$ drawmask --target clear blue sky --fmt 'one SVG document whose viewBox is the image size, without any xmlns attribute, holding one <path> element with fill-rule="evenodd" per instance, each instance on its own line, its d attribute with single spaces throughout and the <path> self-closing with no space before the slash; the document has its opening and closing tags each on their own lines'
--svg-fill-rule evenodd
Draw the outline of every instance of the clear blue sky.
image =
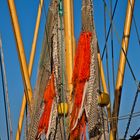
<svg viewBox="0 0 140 140">
<path fill-rule="evenodd" d="M 23 93 L 23 84 L 20 69 L 16 48 L 15 40 L 11 24 L 11 20 L 9 15 L 9 11 L 7 1 L 3 0 L 0 0 L 0 32 L 2 37 L 2 41 L 4 53 L 8 85 L 10 103 L 11 107 L 11 114 L 13 127 L 14 137 L 16 132 L 19 114 Z M 15 0 L 19 22 L 25 50 L 27 62 L 29 62 L 29 58 L 34 30 L 39 0 L 34 1 L 28 0 Z M 134 97 L 136 90 L 136 86 L 127 65 L 126 67 L 126 71 L 124 80 L 124 84 L 122 92 L 122 96 L 120 112 L 120 116 L 127 114 L 130 112 L 131 107 Z M 138 80 L 140 80 L 140 62 L 139 64 L 140 55 L 139 57 L 140 47 L 137 40 L 134 24 L 132 23 L 131 33 L 128 54 L 128 58 L 131 64 L 133 70 Z M 104 45 L 105 40 L 104 39 L 104 32 L 103 9 L 103 4 L 102 0 L 94 0 L 94 13 L 95 25 L 99 44 L 101 52 L 102 52 Z M 32 87 L 34 90 L 37 74 L 38 62 L 39 60 L 41 49 L 44 33 L 45 18 L 44 11 L 41 18 L 41 22 L 40 26 L 38 39 L 37 44 L 37 48 L 34 65 L 33 72 L 31 80 Z M 119 1 L 114 19 L 114 25 L 121 39 L 123 33 L 123 29 L 127 4 L 127 0 L 123 0 L 123 2 Z M 81 28 L 81 4 L 82 0 L 75 0 L 74 3 L 75 32 L 76 41 L 78 39 Z M 0 136 L 2 140 L 6 140 L 6 129 L 4 112 L 4 108 L 1 79 L 0 82 L 0 111 L 1 109 L 0 118 Z M 116 75 L 118 62 L 120 47 L 116 37 L 116 33 L 114 31 L 114 41 L 115 73 Z M 111 94 L 112 104 L 114 98 L 113 93 L 111 59 L 111 51 L 110 40 L 108 41 L 109 55 L 109 64 L 110 74 L 111 90 Z M 133 134 L 140 125 L 139 116 L 138 118 L 133 119 L 131 124 L 130 129 L 128 136 Z M 123 137 L 126 128 L 127 120 L 123 121 L 119 121 L 119 138 Z M 136 19 L 137 25 L 139 25 L 140 21 L 139 9 L 140 1 L 136 1 L 135 6 L 134 14 Z M 139 111 L 140 101 L 139 97 L 136 106 L 135 111 Z M 107 13 L 107 29 L 108 29 L 110 21 Z M 45 1 L 46 11 L 50 0 Z M 109 10 L 109 0 L 106 0 L 108 5 L 108 12 Z M 105 59 L 104 57 L 104 67 L 106 73 Z M 140 26 L 137 27 L 140 33 Z M 113 0 L 113 5 L 114 7 L 115 0 Z M 24 138 L 23 135 L 25 133 L 22 133 L 22 139 Z"/>
</svg>

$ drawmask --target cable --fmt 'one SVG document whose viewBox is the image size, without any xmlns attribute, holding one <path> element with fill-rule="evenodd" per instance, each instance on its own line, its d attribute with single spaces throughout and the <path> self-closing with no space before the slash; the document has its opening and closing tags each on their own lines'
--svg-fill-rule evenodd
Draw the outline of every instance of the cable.
<svg viewBox="0 0 140 140">
<path fill-rule="evenodd" d="M 109 96 L 110 94 L 110 84 L 109 71 L 108 58 L 108 47 L 106 42 L 106 48 L 105 46 L 106 50 L 106 64 L 107 78 L 108 86 L 109 92 Z M 106 5 L 104 3 L 104 28 L 105 40 L 106 38 Z"/>
<path fill-rule="evenodd" d="M 114 64 L 114 47 L 113 43 L 114 45 L 113 40 L 113 26 L 111 26 L 111 47 L 112 61 L 112 71 L 113 85 L 113 91 L 115 91 L 115 77 Z M 112 0 L 110 0 L 110 6 L 111 20 L 111 25 L 112 23 Z"/>
<path fill-rule="evenodd" d="M 138 83 L 136 77 L 132 68 L 129 61 L 127 56 L 126 53 L 122 47 L 121 48 L 122 50 L 126 59 L 126 61 L 127 63 L 133 78 L 136 84 L 137 87 L 138 85 Z M 113 21 L 112 22 L 113 30 L 115 31 L 118 42 L 120 45 L 121 47 L 121 40 L 115 27 Z M 111 19 L 110 15 L 109 16 Z M 107 9 L 107 8 L 106 7 L 106 9 Z M 108 13 L 109 15 L 109 12 Z"/>
<path fill-rule="evenodd" d="M 129 61 L 128 60 L 127 56 L 123 48 L 121 47 L 122 50 L 125 56 L 127 62 L 132 75 L 134 80 L 136 84 L 138 89 L 137 90 L 135 98 L 133 104 L 130 116 L 129 117 L 128 123 L 127 126 L 125 133 L 124 138 L 126 138 L 129 128 L 132 117 L 132 116 L 134 109 L 137 99 L 139 91 L 140 83 L 137 85 L 137 81 L 131 66 Z M 119 38 L 117 33 L 117 38 L 119 43 L 121 44 L 118 38 Z M 112 24 L 113 26 L 113 23 Z"/>
<path fill-rule="evenodd" d="M 0 52 L 1 56 L 0 57 L 1 57 L 2 67 L 4 79 L 5 91 L 6 101 L 8 112 L 7 111 L 8 115 L 7 113 L 8 117 L 10 132 L 10 140 L 14 139 L 13 138 L 12 122 L 11 117 L 10 106 L 8 94 L 8 88 L 6 75 L 6 71 L 4 61 L 4 57 L 3 53 L 2 44 L 1 37 L 0 40 Z"/>
<path fill-rule="evenodd" d="M 5 91 L 4 82 L 4 78 L 2 66 L 2 61 L 0 56 L 0 65 L 2 78 L 2 83 L 3 91 L 4 103 L 5 113 L 6 123 L 7 135 L 7 139 L 9 140 L 9 129 L 8 122 L 7 111 L 6 102 Z"/>
<path fill-rule="evenodd" d="M 134 14 L 134 12 L 132 12 L 132 20 L 133 18 L 135 28 L 138 41 L 140 47 L 140 38 L 137 26 Z M 129 1 L 131 8 L 132 11 L 132 4 L 130 0 Z"/>
<path fill-rule="evenodd" d="M 136 136 L 139 131 L 140 131 L 140 126 L 135 133 L 134 133 L 132 137 Z"/>
<path fill-rule="evenodd" d="M 112 24 L 115 13 L 118 2 L 118 0 L 116 0 L 113 12 L 111 19 L 112 17 L 112 22 L 110 23 L 107 35 L 105 42 L 104 48 L 103 51 L 101 58 L 102 61 L 103 59 L 106 47 L 106 44 L 108 40 L 111 29 Z M 106 6 L 107 8 L 107 5 L 105 1 L 106 0 L 103 0 L 103 2 Z"/>
<path fill-rule="evenodd" d="M 112 119 L 117 119 L 121 121 L 122 120 L 124 120 L 129 119 L 129 118 L 131 114 L 126 114 L 128 115 L 125 115 L 117 117 L 112 117 Z M 139 117 L 140 117 L 140 112 L 136 112 L 132 114 L 132 118 Z"/>
<path fill-rule="evenodd" d="M 131 122 L 133 111 L 134 113 L 134 110 L 138 96 L 140 89 L 140 82 L 137 88 L 136 94 L 134 100 L 132 107 L 131 112 L 127 125 L 124 137 L 124 139 L 126 139 L 129 128 Z"/>
</svg>

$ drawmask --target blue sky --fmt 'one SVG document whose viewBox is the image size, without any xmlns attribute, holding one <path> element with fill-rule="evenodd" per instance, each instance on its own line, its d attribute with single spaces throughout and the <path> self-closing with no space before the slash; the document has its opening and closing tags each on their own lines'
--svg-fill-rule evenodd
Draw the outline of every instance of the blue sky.
<svg viewBox="0 0 140 140">
<path fill-rule="evenodd" d="M 19 114 L 23 93 L 23 84 L 20 69 L 16 48 L 15 40 L 12 28 L 7 1 L 3 0 L 0 0 L 0 33 L 2 37 L 2 40 L 6 69 L 8 86 L 10 103 L 11 107 L 11 113 L 13 128 L 14 138 L 16 132 Z M 16 5 L 19 22 L 26 55 L 27 62 L 29 62 L 29 58 L 34 30 L 39 0 L 34 1 L 24 0 L 19 1 L 15 0 L 15 5 Z M 120 116 L 124 115 L 129 114 L 137 87 L 136 86 L 129 69 L 126 64 L 126 69 L 123 88 L 122 93 L 122 97 L 120 111 Z M 136 76 L 137 80 L 140 80 L 140 72 L 139 74 L 140 69 L 139 58 L 140 47 L 138 43 L 134 26 L 134 23 L 132 22 L 131 32 L 129 45 L 128 58 L 131 64 L 133 70 Z M 96 31 L 99 44 L 101 52 L 102 52 L 104 45 L 105 41 L 104 36 L 103 1 L 101 0 L 94 0 L 94 15 Z M 41 18 L 41 22 L 40 26 L 38 39 L 37 44 L 37 48 L 31 81 L 32 87 L 34 90 L 37 74 L 38 62 L 39 60 L 42 44 L 44 34 L 45 16 L 43 11 Z M 121 40 L 122 37 L 127 3 L 127 0 L 123 0 L 123 2 L 119 0 L 114 19 L 114 24 L 117 31 Z M 74 11 L 75 33 L 75 37 L 77 41 L 81 30 L 81 4 L 82 0 L 74 0 Z M 7 139 L 6 136 L 6 129 L 4 112 L 4 108 L 1 79 L 0 81 L 0 111 L 1 109 L 0 118 L 0 136 L 3 140 Z M 120 49 L 120 45 L 117 40 L 115 31 L 113 32 L 114 38 L 114 48 L 115 70 L 115 75 L 116 75 L 119 56 Z M 111 55 L 111 51 L 110 38 L 108 42 L 109 56 L 109 67 L 110 73 L 111 93 L 111 100 L 113 104 L 114 97 L 113 92 L 111 62 L 112 60 Z M 130 128 L 128 136 L 132 135 L 137 129 L 140 125 L 139 117 L 133 119 Z M 134 14 L 137 22 L 138 30 L 140 30 L 139 24 L 140 20 L 139 9 L 140 1 L 136 1 L 135 4 Z M 123 137 L 126 128 L 127 120 L 119 121 L 119 138 Z M 140 104 L 140 99 L 139 97 L 136 106 L 135 111 L 138 112 Z M 108 13 L 107 15 L 107 31 L 110 23 Z M 105 57 L 103 61 L 105 73 L 106 75 L 106 62 Z M 50 0 L 45 1 L 46 11 Z M 108 7 L 109 12 L 109 0 L 106 0 Z M 114 7 L 115 0 L 112 0 Z M 22 136 L 22 140 L 23 138 L 24 133 L 23 131 Z"/>
</svg>

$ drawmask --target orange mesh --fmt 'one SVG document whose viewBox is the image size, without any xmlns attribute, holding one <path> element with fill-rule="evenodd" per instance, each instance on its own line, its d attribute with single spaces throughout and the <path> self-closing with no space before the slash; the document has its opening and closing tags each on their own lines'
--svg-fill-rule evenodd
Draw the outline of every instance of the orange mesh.
<svg viewBox="0 0 140 140">
<path fill-rule="evenodd" d="M 85 112 L 84 112 L 80 120 L 79 121 L 78 125 L 76 127 L 70 134 L 70 140 L 82 140 L 80 139 L 86 140 L 86 117 Z"/>
<path fill-rule="evenodd" d="M 90 73 L 90 58 L 91 52 L 90 47 L 91 33 L 89 32 L 83 32 L 82 34 L 81 32 L 80 38 L 78 44 L 77 51 L 76 49 L 75 61 L 73 75 L 72 79 L 74 87 L 74 104 L 71 117 L 71 121 L 70 128 L 74 128 L 73 127 L 77 119 L 79 111 L 81 106 L 83 94 L 85 82 L 89 79 Z"/>
<path fill-rule="evenodd" d="M 84 81 L 88 79 L 90 74 L 90 52 L 91 54 L 90 50 L 90 46 L 91 34 L 92 33 L 88 32 L 83 33 L 85 32 L 81 33 L 80 38 L 78 44 L 77 51 L 76 49 L 75 61 L 73 75 L 72 79 L 73 83 L 76 83 L 78 81 Z"/>
<path fill-rule="evenodd" d="M 40 119 L 38 127 L 38 134 L 42 131 L 44 130 L 46 134 L 47 133 L 49 122 L 50 116 L 52 105 L 53 100 L 56 94 L 55 94 L 54 79 L 54 75 L 52 72 L 51 79 L 50 78 L 49 82 L 46 87 L 44 94 L 44 105 L 45 103 L 44 111 Z"/>
</svg>

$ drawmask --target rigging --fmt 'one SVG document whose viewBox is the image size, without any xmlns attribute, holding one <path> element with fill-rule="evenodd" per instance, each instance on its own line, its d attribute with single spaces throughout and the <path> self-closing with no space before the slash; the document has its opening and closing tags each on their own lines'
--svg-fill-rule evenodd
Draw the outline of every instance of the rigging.
<svg viewBox="0 0 140 140">
<path fill-rule="evenodd" d="M 105 43 L 102 55 L 101 56 L 102 61 L 103 59 L 106 47 L 106 44 L 108 40 L 111 29 L 111 28 L 113 21 L 113 20 L 115 13 L 118 2 L 118 0 L 116 0 L 113 12 L 111 19 L 112 17 L 112 22 L 110 23 L 107 35 L 105 42 Z M 107 5 L 105 1 L 106 0 L 102 0 L 103 2 L 106 6 L 107 8 Z"/>
</svg>

